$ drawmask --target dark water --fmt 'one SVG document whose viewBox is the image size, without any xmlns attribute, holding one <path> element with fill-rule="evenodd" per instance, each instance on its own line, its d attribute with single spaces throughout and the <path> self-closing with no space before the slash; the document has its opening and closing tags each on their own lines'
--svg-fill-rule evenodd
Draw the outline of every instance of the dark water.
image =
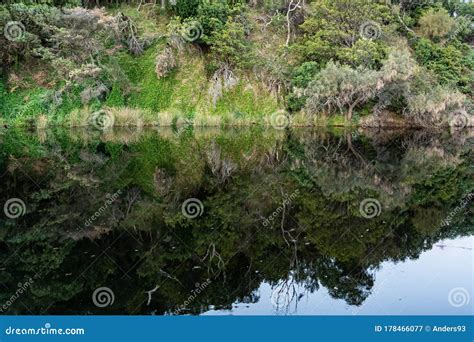
<svg viewBox="0 0 474 342">
<path fill-rule="evenodd" d="M 181 128 L 143 131 L 124 130 L 109 132 L 51 130 L 37 131 L 4 130 L 0 132 L 0 203 L 3 210 L 0 216 L 0 313 L 7 314 L 324 314 L 467 314 L 472 313 L 473 255 L 473 217 L 472 213 L 473 173 L 472 131 L 455 132 L 399 131 L 326 131 L 308 130 L 276 131 L 259 129 L 235 130 L 194 130 Z"/>
</svg>

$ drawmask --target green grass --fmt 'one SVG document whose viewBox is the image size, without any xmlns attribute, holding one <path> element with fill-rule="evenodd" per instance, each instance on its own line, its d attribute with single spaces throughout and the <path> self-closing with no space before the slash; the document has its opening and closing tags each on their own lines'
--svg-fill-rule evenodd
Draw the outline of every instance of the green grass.
<svg viewBox="0 0 474 342">
<path fill-rule="evenodd" d="M 242 81 L 240 81 L 236 87 L 224 93 L 222 97 L 217 101 L 215 109 L 211 109 L 212 114 L 227 116 L 228 120 L 250 118 L 257 120 L 270 115 L 279 109 L 276 99 L 268 94 L 261 93 L 263 94 L 258 95 L 258 90 L 255 89 L 256 85 Z"/>
<path fill-rule="evenodd" d="M 69 125 L 74 117 L 74 112 L 85 119 L 91 111 L 95 111 L 103 107 L 143 109 L 143 124 L 148 125 L 158 123 L 166 125 L 183 123 L 183 119 L 196 119 L 196 123 L 209 126 L 226 125 L 237 125 L 268 124 L 268 118 L 274 113 L 282 109 L 283 105 L 273 96 L 267 92 L 253 76 L 236 72 L 239 81 L 235 87 L 225 91 L 214 106 L 208 93 L 210 85 L 205 66 L 208 61 L 199 50 L 190 45 L 180 53 L 177 67 L 166 77 L 158 79 L 155 72 L 155 58 L 164 46 L 165 40 L 158 38 L 157 42 L 147 48 L 141 56 L 134 56 L 124 50 L 111 57 L 104 57 L 103 63 L 113 69 L 117 63 L 125 77 L 121 77 L 110 84 L 107 80 L 108 74 L 103 81 L 110 86 L 110 91 L 103 102 L 95 99 L 86 105 L 81 104 L 80 94 L 85 85 L 74 87 L 63 93 L 60 103 L 53 104 L 52 95 L 65 83 L 58 80 L 56 89 L 47 89 L 36 85 L 32 79 L 28 81 L 28 89 L 17 89 L 12 92 L 7 90 L 5 84 L 0 82 L 0 111 L 3 121 L 12 125 L 34 125 L 39 116 L 46 116 L 48 124 L 61 125 Z M 110 11 L 115 12 L 120 11 L 134 18 L 139 26 L 140 32 L 149 37 L 161 37 L 166 31 L 166 22 L 165 17 L 156 13 L 138 13 L 134 7 L 121 6 Z M 323 125 L 344 125 L 343 118 L 335 117 L 326 121 Z M 314 125 L 313 119 L 302 118 L 301 126 Z"/>
<path fill-rule="evenodd" d="M 122 91 L 120 85 L 116 84 L 114 84 L 111 91 L 107 97 L 106 102 L 105 100 L 105 105 L 109 107 L 121 107 L 125 106 L 125 99 L 123 95 L 122 96 Z"/>
<path fill-rule="evenodd" d="M 137 88 L 131 95 L 126 98 L 125 104 L 130 107 L 146 109 L 156 112 L 166 110 L 170 105 L 174 88 L 177 82 L 175 77 L 175 73 L 171 73 L 167 78 L 158 79 L 154 71 L 155 65 L 155 57 L 157 53 L 157 46 L 155 45 L 146 50 L 142 56 L 136 57 L 124 52 L 120 54 L 118 60 L 120 65 L 131 82 L 133 86 Z"/>
<path fill-rule="evenodd" d="M 21 90 L 17 90 L 12 92 L 8 91 L 4 83 L 0 81 L 0 111 L 4 120 L 11 124 L 17 124 L 19 125 L 28 123 L 27 121 L 35 118 L 46 111 L 47 107 L 45 103 L 44 99 L 48 93 L 47 89 L 37 88 Z"/>
</svg>

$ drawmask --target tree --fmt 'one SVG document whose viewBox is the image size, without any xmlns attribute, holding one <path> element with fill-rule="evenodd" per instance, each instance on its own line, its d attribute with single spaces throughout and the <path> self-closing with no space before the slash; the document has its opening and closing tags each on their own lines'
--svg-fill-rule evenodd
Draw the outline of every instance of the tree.
<svg viewBox="0 0 474 342">
<path fill-rule="evenodd" d="M 383 49 L 379 48 L 385 44 L 380 40 L 384 24 L 389 22 L 391 17 L 389 7 L 375 2 L 363 0 L 317 0 L 315 3 L 310 15 L 301 26 L 304 35 L 295 46 L 295 50 L 299 53 L 304 60 L 316 61 L 322 66 L 331 59 L 345 63 L 349 61 L 345 57 L 351 53 L 348 52 L 341 54 L 341 51 L 353 49 L 357 42 L 364 39 L 372 39 L 374 45 L 381 46 L 373 50 L 379 52 L 371 58 L 376 61 L 382 60 L 385 55 Z M 364 31 L 372 33 L 364 37 Z M 364 64 L 366 60 L 361 60 L 358 65 Z"/>
<path fill-rule="evenodd" d="M 310 113 L 316 113 L 321 110 L 331 113 L 338 109 L 341 113 L 347 106 L 346 119 L 351 121 L 354 108 L 365 103 L 370 99 L 383 90 L 383 88 L 389 84 L 408 80 L 414 73 L 416 69 L 416 65 L 410 56 L 408 50 L 397 50 L 392 52 L 384 63 L 380 71 L 372 70 L 362 66 L 355 68 L 345 65 L 341 65 L 331 61 L 327 65 L 316 77 L 309 85 L 305 92 L 308 97 L 306 108 Z"/>
<path fill-rule="evenodd" d="M 354 69 L 349 66 L 336 63 L 332 61 L 317 75 L 316 79 L 309 85 L 306 93 L 310 93 L 307 103 L 306 108 L 309 112 L 317 112 L 322 109 L 326 109 L 328 113 L 338 109 L 342 112 L 345 107 L 349 107 L 346 113 L 346 119 L 351 121 L 353 110 L 357 105 L 365 102 L 374 96 L 377 90 L 377 72 L 363 67 Z"/>
<path fill-rule="evenodd" d="M 408 96 L 408 106 L 405 115 L 417 123 L 430 126 L 443 124 L 446 121 L 450 119 L 448 116 L 450 110 L 454 111 L 457 110 L 463 106 L 465 99 L 464 95 L 457 91 L 453 91 L 447 87 L 437 86 L 428 91 Z"/>
<path fill-rule="evenodd" d="M 438 40 L 443 38 L 447 36 L 450 31 L 454 28 L 456 24 L 454 18 L 451 17 L 446 9 L 440 8 L 442 9 L 429 8 L 431 9 L 427 10 L 419 20 L 420 31 L 421 35 L 432 40 Z"/>
<path fill-rule="evenodd" d="M 191 17 L 196 16 L 199 4 L 200 4 L 200 0 L 177 0 L 176 2 L 176 6 L 174 6 L 174 10 L 177 16 L 178 16 L 183 19 L 185 19 Z"/>
<path fill-rule="evenodd" d="M 215 32 L 209 41 L 211 50 L 214 53 L 218 60 L 230 66 L 238 67 L 244 65 L 249 61 L 250 45 L 245 35 L 244 27 L 240 22 L 232 21 L 227 21 L 223 28 Z"/>
<path fill-rule="evenodd" d="M 474 71 L 474 61 L 471 55 L 469 46 L 465 44 L 450 44 L 446 46 L 442 46 L 434 43 L 426 39 L 419 39 L 414 47 L 415 55 L 419 63 L 424 66 L 434 74 L 441 85 L 454 86 L 467 94 L 473 93 L 472 82 Z"/>
</svg>

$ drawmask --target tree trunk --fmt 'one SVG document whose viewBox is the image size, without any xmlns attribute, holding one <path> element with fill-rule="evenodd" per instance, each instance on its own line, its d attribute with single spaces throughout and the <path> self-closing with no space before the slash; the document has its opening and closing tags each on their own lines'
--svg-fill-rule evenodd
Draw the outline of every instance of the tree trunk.
<svg viewBox="0 0 474 342">
<path fill-rule="evenodd" d="M 352 119 L 353 110 L 355 106 L 355 104 L 352 104 L 349 108 L 346 114 L 346 120 L 350 122 Z"/>
<path fill-rule="evenodd" d="M 353 111 L 356 106 L 361 102 L 361 98 L 358 98 L 350 105 L 348 111 L 346 115 L 346 119 L 349 121 L 353 120 L 352 119 Z"/>
</svg>

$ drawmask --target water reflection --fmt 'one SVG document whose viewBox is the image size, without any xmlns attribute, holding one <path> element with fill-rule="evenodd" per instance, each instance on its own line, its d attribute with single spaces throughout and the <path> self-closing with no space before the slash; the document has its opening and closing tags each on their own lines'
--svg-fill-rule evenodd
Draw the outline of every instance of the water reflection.
<svg viewBox="0 0 474 342">
<path fill-rule="evenodd" d="M 252 307 L 265 301 L 273 308 L 262 313 L 331 313 L 320 306 L 298 312 L 294 304 L 315 296 L 328 303 L 327 308 L 342 302 L 355 312 L 367 302 L 377 286 L 377 277 L 388 263 L 408 264 L 440 242 L 473 234 L 472 207 L 468 204 L 460 208 L 473 189 L 471 132 L 373 132 L 320 131 L 310 130 L 276 131 L 258 129 L 244 130 L 196 130 L 181 128 L 156 131 L 47 131 L 31 132 L 8 130 L 1 133 L 0 171 L 1 179 L 0 201 L 2 205 L 12 198 L 23 200 L 25 210 L 18 218 L 0 217 L 0 310 L 9 314 L 197 314 L 211 311 L 225 313 L 236 305 Z M 472 260 L 461 259 L 462 265 L 450 278 L 462 283 L 466 274 L 472 273 Z M 445 269 L 455 268 L 448 257 L 438 266 Z M 99 288 L 108 288 L 99 299 L 97 294 Z M 413 290 L 404 286 L 407 295 Z M 191 208 L 182 203 L 194 203 Z"/>
</svg>

